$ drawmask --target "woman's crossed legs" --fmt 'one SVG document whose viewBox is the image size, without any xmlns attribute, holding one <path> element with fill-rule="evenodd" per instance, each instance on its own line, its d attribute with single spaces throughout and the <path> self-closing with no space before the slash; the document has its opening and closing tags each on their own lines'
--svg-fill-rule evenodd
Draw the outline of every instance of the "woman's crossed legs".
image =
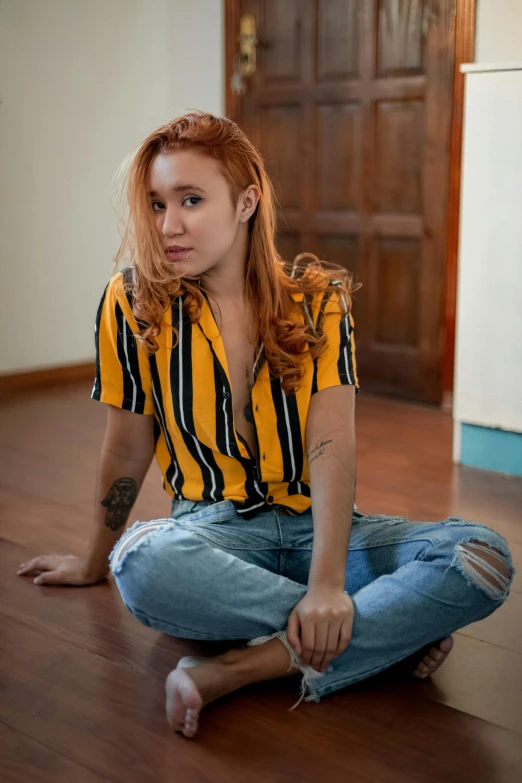
<svg viewBox="0 0 522 783">
<path fill-rule="evenodd" d="M 248 646 L 210 659 L 183 659 L 167 680 L 167 715 L 171 726 L 186 736 L 195 736 L 200 709 L 207 703 L 253 682 L 302 673 L 302 695 L 308 702 L 384 670 L 420 650 L 422 654 L 417 659 L 416 676 L 430 676 L 452 646 L 451 633 L 494 612 L 508 596 L 514 570 L 507 541 L 488 527 L 453 518 L 440 523 L 414 523 L 402 518 L 354 515 L 345 588 L 354 603 L 353 635 L 347 649 L 322 673 L 301 665 L 287 641 L 285 630 L 289 614 L 305 594 L 313 540 L 313 521 L 310 512 L 294 517 L 271 512 L 248 521 L 239 518 L 232 504 L 226 501 L 182 517 L 135 524 L 121 539 L 111 556 L 111 568 L 124 602 L 142 623 L 178 637 L 198 639 L 249 639 Z"/>
</svg>

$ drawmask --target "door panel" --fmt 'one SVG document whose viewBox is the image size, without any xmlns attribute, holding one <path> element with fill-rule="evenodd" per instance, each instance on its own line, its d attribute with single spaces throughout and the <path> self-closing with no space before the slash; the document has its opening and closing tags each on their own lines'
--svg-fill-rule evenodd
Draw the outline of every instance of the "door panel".
<svg viewBox="0 0 522 783">
<path fill-rule="evenodd" d="M 237 99 L 237 120 L 263 154 L 278 197 L 278 250 L 287 260 L 306 250 L 349 268 L 363 287 L 355 294 L 354 311 L 359 372 L 362 388 L 435 403 L 441 401 L 444 259 L 453 69 L 455 0 L 241 0 L 240 13 L 253 13 L 257 23 L 257 70 L 244 96 Z"/>
<path fill-rule="evenodd" d="M 422 100 L 405 100 L 399 99 L 378 101 L 375 106 L 375 130 L 374 207 L 376 212 L 407 214 L 422 214 L 422 167 L 424 124 L 424 105 Z"/>
</svg>

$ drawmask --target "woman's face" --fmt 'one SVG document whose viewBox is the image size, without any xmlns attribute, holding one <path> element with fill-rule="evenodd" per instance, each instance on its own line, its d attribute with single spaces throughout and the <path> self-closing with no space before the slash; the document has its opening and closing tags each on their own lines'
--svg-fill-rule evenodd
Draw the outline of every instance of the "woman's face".
<svg viewBox="0 0 522 783">
<path fill-rule="evenodd" d="M 177 275 L 200 275 L 212 268 L 224 263 L 234 249 L 240 244 L 238 240 L 257 204 L 257 190 L 254 185 L 242 194 L 237 206 L 232 203 L 230 188 L 216 160 L 191 151 L 175 151 L 158 154 L 151 164 L 150 175 L 150 201 L 156 228 L 159 238 L 166 253 L 165 257 Z"/>
</svg>

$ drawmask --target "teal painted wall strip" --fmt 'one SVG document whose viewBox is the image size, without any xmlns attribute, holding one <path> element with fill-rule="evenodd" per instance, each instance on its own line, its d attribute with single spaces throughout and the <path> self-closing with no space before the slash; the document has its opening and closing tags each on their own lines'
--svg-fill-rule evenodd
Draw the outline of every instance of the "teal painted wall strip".
<svg viewBox="0 0 522 783">
<path fill-rule="evenodd" d="M 518 476 L 522 476 L 522 433 L 467 424 L 462 423 L 461 464 L 482 469 Z"/>
</svg>

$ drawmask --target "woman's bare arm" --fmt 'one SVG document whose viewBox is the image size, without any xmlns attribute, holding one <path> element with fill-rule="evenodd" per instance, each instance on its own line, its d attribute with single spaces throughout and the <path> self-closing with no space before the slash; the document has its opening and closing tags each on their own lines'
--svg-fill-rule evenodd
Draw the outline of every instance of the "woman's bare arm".
<svg viewBox="0 0 522 783">
<path fill-rule="evenodd" d="M 108 406 L 107 425 L 99 462 L 97 482 L 95 496 L 94 525 L 88 552 L 89 567 L 96 573 L 108 568 L 107 562 L 108 556 L 122 533 L 154 455 L 153 416 L 137 414 L 112 406 Z"/>
<path fill-rule="evenodd" d="M 351 638 L 354 614 L 352 599 L 344 592 L 346 567 L 355 495 L 356 473 L 354 416 L 355 390 L 353 386 L 343 385 L 323 389 L 313 395 L 309 410 L 306 429 L 306 443 L 310 472 L 314 537 L 307 593 L 291 613 L 288 621 L 287 638 L 303 664 L 310 665 L 319 671 L 326 671 L 331 661 L 345 650 Z"/>
<path fill-rule="evenodd" d="M 355 426 L 354 420 L 355 402 L 355 386 L 344 385 L 326 388 L 313 395 L 309 410 L 306 429 L 306 446 L 310 470 L 311 492 L 314 530 L 313 554 L 309 578 L 309 586 L 329 584 L 344 589 L 346 566 L 355 496 L 356 477 Z"/>
</svg>

